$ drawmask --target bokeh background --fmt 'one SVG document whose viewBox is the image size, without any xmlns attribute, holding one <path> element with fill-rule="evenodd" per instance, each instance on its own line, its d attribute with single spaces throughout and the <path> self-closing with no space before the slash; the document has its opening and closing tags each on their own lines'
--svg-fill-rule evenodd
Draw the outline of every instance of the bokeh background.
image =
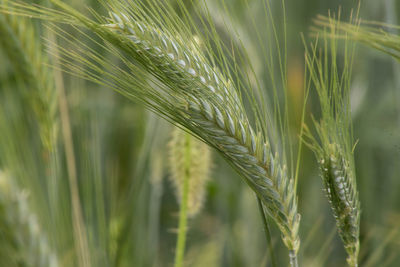
<svg viewBox="0 0 400 267">
<path fill-rule="evenodd" d="M 167 146 L 173 126 L 145 110 L 143 106 L 127 99 L 109 89 L 64 73 L 61 81 L 65 89 L 69 111 L 80 198 L 86 237 L 89 244 L 92 266 L 171 266 L 173 261 L 179 207 L 172 187 L 168 179 Z M 59 170 L 55 175 L 46 168 L 52 159 L 46 158 L 38 144 L 40 139 L 29 105 L 30 98 L 29 85 L 21 85 L 16 70 L 21 62 L 13 62 L 8 51 L 0 46 L 0 102 L 3 107 L 0 130 L 0 266 L 78 266 L 73 232 L 71 197 L 62 133 L 58 130 L 58 154 Z M 400 266 L 400 64 L 388 56 L 358 44 L 355 57 L 351 96 L 354 136 L 358 141 L 355 152 L 357 179 L 362 209 L 360 266 Z M 202 212 L 189 221 L 188 239 L 185 260 L 187 266 L 268 266 L 270 262 L 256 199 L 253 193 L 224 160 L 214 153 L 211 177 L 206 187 L 207 195 Z M 314 155 L 306 147 L 302 152 L 298 191 L 300 212 L 302 216 L 300 232 L 302 243 L 299 258 L 301 266 L 345 266 L 345 255 L 328 202 L 324 195 Z M 328 10 L 337 12 L 340 6 L 344 19 L 357 5 L 357 1 L 319 0 L 287 0 L 288 85 L 293 138 L 298 135 L 304 94 L 304 48 L 300 33 L 309 38 L 310 27 L 317 14 L 328 14 Z M 264 14 L 259 1 L 243 0 L 225 0 L 229 13 L 211 0 L 206 0 L 212 8 L 211 14 L 217 23 L 224 19 L 232 20 L 243 36 L 251 60 L 262 74 L 266 68 L 258 54 L 254 25 L 250 20 L 260 21 L 257 31 L 262 32 Z M 360 17 L 364 19 L 400 24 L 400 2 L 393 0 L 363 0 L 361 4 Z M 287 254 L 276 228 L 272 225 L 272 240 L 279 267 L 287 265 Z M 81 10 L 88 6 L 101 12 L 102 8 L 97 0 L 70 0 L 66 2 Z M 310 122 L 310 112 L 318 118 L 318 103 L 312 93 L 306 108 L 306 120 Z M 32 20 L 39 42 L 44 43 L 48 33 L 39 21 Z M 278 0 L 272 0 L 277 16 L 281 13 Z M 189 10 L 196 10 L 196 4 L 186 0 Z"/>
</svg>

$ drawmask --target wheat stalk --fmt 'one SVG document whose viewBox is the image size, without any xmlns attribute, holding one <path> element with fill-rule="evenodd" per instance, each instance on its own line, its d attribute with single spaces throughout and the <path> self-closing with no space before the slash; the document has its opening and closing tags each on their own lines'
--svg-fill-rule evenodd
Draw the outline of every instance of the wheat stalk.
<svg viewBox="0 0 400 267">
<path fill-rule="evenodd" d="M 180 215 L 178 233 L 178 238 L 175 261 L 175 267 L 182 266 L 184 257 L 185 244 L 187 228 L 187 218 L 192 218 L 199 213 L 203 203 L 205 192 L 205 185 L 209 177 L 210 164 L 211 158 L 209 146 L 193 137 L 189 134 L 176 127 L 172 130 L 172 137 L 169 146 L 169 164 L 171 171 L 170 179 L 175 188 L 175 192 L 180 205 Z"/>
<path fill-rule="evenodd" d="M 16 76 L 20 81 L 18 89 L 22 89 L 18 96 L 22 98 L 30 107 L 34 114 L 34 120 L 37 126 L 41 141 L 41 149 L 42 155 L 46 164 L 45 168 L 48 180 L 52 180 L 51 185 L 55 181 L 58 161 L 57 141 L 59 124 L 58 117 L 58 109 L 60 105 L 63 116 L 67 113 L 64 108 L 66 104 L 65 98 L 59 97 L 58 90 L 56 90 L 55 79 L 61 80 L 56 69 L 54 73 L 49 67 L 50 61 L 42 51 L 42 45 L 38 40 L 39 35 L 29 20 L 5 14 L 0 14 L 0 35 L 2 36 L 0 43 L 6 52 L 9 59 L 15 66 Z M 72 180 L 70 188 L 72 193 L 71 200 L 73 204 L 74 220 L 74 230 L 81 233 L 75 235 L 75 239 L 78 244 L 76 249 L 80 259 L 85 259 L 84 266 L 90 266 L 87 259 L 87 243 L 83 228 L 84 228 L 80 214 L 79 197 L 76 181 Z M 72 144 L 65 143 L 67 157 L 68 167 L 72 166 L 70 158 Z M 8 1 L 2 1 L 5 7 L 10 7 Z M 73 177 L 74 170 L 69 169 L 70 177 Z M 57 88 L 62 91 L 59 83 Z M 49 49 L 54 53 L 55 49 Z"/>
</svg>

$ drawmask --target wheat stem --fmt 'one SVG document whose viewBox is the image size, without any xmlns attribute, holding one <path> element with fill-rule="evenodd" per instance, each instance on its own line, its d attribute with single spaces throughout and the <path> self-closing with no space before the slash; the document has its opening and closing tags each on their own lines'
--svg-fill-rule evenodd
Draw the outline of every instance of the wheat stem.
<svg viewBox="0 0 400 267">
<path fill-rule="evenodd" d="M 185 133 L 185 141 L 186 145 L 185 154 L 185 172 L 183 182 L 183 187 L 180 204 L 179 225 L 178 232 L 178 236 L 175 254 L 175 260 L 174 267 L 181 267 L 183 266 L 185 246 L 186 241 L 187 225 L 187 220 L 188 216 L 187 211 L 188 207 L 189 191 L 190 169 L 191 161 L 192 161 L 191 156 L 191 136 L 187 133 Z"/>
<path fill-rule="evenodd" d="M 272 245 L 271 233 L 269 225 L 267 219 L 267 215 L 264 211 L 263 205 L 261 200 L 257 195 L 257 201 L 264 228 L 266 241 L 267 241 L 267 249 L 270 256 L 270 259 L 272 267 L 277 267 L 276 259 L 275 258 L 274 249 Z"/>
<path fill-rule="evenodd" d="M 69 109 L 62 74 L 57 68 L 54 72 L 56 87 L 59 93 L 58 97 L 61 125 L 65 150 L 65 154 L 67 166 L 68 177 L 70 189 L 72 210 L 74 235 L 74 242 L 76 242 L 76 251 L 81 267 L 91 267 L 90 259 L 90 255 L 88 241 L 85 234 L 87 233 L 82 214 L 81 203 L 79 193 L 79 189 L 76 165 L 76 160 L 74 151 L 72 133 L 69 115 Z M 58 56 L 57 58 L 58 50 L 56 46 L 51 46 L 52 53 L 55 55 L 54 60 L 54 65 L 59 65 Z M 50 33 L 50 37 L 54 43 L 55 39 L 54 34 Z"/>
<path fill-rule="evenodd" d="M 294 250 L 290 250 L 289 252 L 290 266 L 293 267 L 298 267 L 298 263 L 297 256 L 296 252 Z"/>
</svg>

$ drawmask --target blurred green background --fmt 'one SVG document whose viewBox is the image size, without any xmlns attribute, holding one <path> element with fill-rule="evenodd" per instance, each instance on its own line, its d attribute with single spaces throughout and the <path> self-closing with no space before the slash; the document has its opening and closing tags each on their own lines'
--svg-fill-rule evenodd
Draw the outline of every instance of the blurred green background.
<svg viewBox="0 0 400 267">
<path fill-rule="evenodd" d="M 110 90 L 64 73 L 62 77 L 68 103 L 80 201 L 92 266 L 172 266 L 179 206 L 168 178 L 167 155 L 166 149 L 172 126 L 144 109 L 144 107 Z M 0 266 L 78 266 L 74 239 L 70 188 L 61 127 L 57 131 L 57 158 L 47 157 L 41 147 L 37 123 L 32 115 L 30 85 L 18 78 L 18 66 L 24 62 L 15 62 L 6 48 L 0 46 L 0 104 L 2 108 L 0 128 Z M 400 266 L 400 65 L 388 56 L 358 44 L 355 58 L 351 98 L 354 135 L 358 142 L 355 152 L 357 179 L 362 209 L 360 266 Z M 214 153 L 214 165 L 207 188 L 207 195 L 202 212 L 189 221 L 188 243 L 185 258 L 186 266 L 266 266 L 270 263 L 255 196 L 224 160 Z M 302 216 L 300 231 L 302 242 L 299 258 L 301 266 L 345 266 L 345 255 L 328 202 L 324 195 L 314 155 L 305 147 L 301 160 L 298 191 L 300 212 Z M 341 9 L 345 18 L 358 4 L 354 1 L 310 0 L 286 0 L 288 51 L 288 84 L 293 138 L 298 134 L 304 91 L 304 48 L 299 33 L 304 33 L 307 39 L 313 17 Z M 262 32 L 263 11 L 258 0 L 225 0 L 230 13 L 222 9 L 212 1 L 207 0 L 213 8 L 211 14 L 217 23 L 224 19 L 232 19 L 239 31 L 244 33 L 245 46 L 259 73 L 266 72 L 265 66 L 258 56 L 255 34 L 251 19 L 260 22 L 258 31 Z M 363 0 L 360 15 L 364 19 L 400 24 L 400 2 L 393 0 L 378 1 Z M 278 230 L 272 225 L 274 250 L 280 266 L 287 265 L 286 251 L 280 239 Z M 95 0 L 66 1 L 81 11 L 87 6 L 101 12 L 101 5 Z M 32 20 L 39 42 L 44 43 L 49 34 L 39 21 Z M 307 105 L 306 121 L 310 121 L 310 111 L 318 118 L 318 103 L 313 93 Z M 53 173 L 47 166 L 53 161 L 58 162 L 57 173 Z M 279 1 L 273 0 L 274 7 L 279 15 Z M 189 9 L 196 10 L 196 6 L 187 1 Z"/>
</svg>

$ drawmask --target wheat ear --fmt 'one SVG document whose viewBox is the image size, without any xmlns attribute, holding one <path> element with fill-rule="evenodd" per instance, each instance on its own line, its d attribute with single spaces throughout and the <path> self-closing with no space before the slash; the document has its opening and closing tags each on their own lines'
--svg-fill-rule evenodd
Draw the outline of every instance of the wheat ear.
<svg viewBox="0 0 400 267">
<path fill-rule="evenodd" d="M 356 190 L 355 177 L 349 162 L 344 155 L 339 145 L 334 143 L 329 145 L 328 146 L 323 157 L 320 158 L 319 163 L 326 190 L 326 193 L 332 208 L 337 225 L 339 233 L 343 241 L 348 256 L 347 261 L 350 266 L 357 266 L 357 261 L 359 250 L 359 238 L 360 208 L 360 204 L 358 200 L 358 194 Z"/>
<path fill-rule="evenodd" d="M 293 179 L 289 178 L 284 159 L 280 159 L 277 151 L 273 151 L 266 132 L 259 130 L 255 132 L 249 122 L 238 92 L 228 71 L 223 74 L 195 45 L 186 40 L 192 40 L 193 36 L 180 37 L 178 27 L 186 28 L 183 24 L 174 25 L 170 20 L 170 24 L 158 27 L 162 20 L 152 21 L 151 17 L 146 14 L 148 10 L 141 6 L 140 2 L 129 2 L 132 6 L 128 5 L 123 1 L 117 1 L 117 8 L 113 9 L 110 17 L 105 21 L 99 17 L 99 22 L 92 21 L 59 0 L 51 1 L 62 10 L 53 12 L 25 5 L 15 7 L 20 14 L 39 15 L 40 17 L 85 27 L 93 32 L 108 45 L 107 49 L 122 60 L 129 71 L 120 69 L 90 49 L 84 51 L 86 58 L 73 51 L 60 48 L 65 66 L 79 75 L 101 84 L 106 84 L 128 97 L 140 100 L 149 108 L 175 124 L 179 124 L 217 150 L 238 172 L 261 200 L 267 212 L 279 227 L 284 242 L 290 253 L 291 265 L 297 266 L 297 254 L 300 244 L 298 233 L 300 217 L 297 211 L 297 200 Z M 70 36 L 62 30 L 58 34 L 66 41 L 70 41 Z M 129 15 L 117 13 L 123 7 Z M 172 26 L 175 30 L 173 34 L 169 30 Z M 213 53 L 207 52 L 206 55 L 213 57 Z M 168 21 L 168 17 L 164 14 L 164 18 Z M 259 117 L 258 125 L 262 124 Z M 156 17 L 162 14 L 152 14 Z M 178 14 L 169 14 L 174 17 Z"/>
<path fill-rule="evenodd" d="M 183 110 L 187 124 L 186 126 L 223 154 L 245 178 L 250 186 L 262 200 L 266 208 L 281 230 L 285 244 L 292 253 L 294 257 L 297 253 L 299 246 L 298 230 L 300 217 L 297 212 L 297 201 L 293 187 L 293 180 L 289 179 L 286 168 L 282 166 L 277 154 L 273 154 L 268 141 L 255 133 L 247 119 L 234 87 L 219 73 L 218 69 L 210 67 L 200 55 L 181 47 L 180 43 L 155 28 L 131 20 L 126 16 L 113 13 L 111 17 L 113 23 L 105 26 L 119 31 L 125 40 L 130 40 L 136 53 L 149 58 L 153 65 L 147 65 L 149 72 L 159 75 L 163 73 L 162 79 L 169 79 L 168 84 L 172 81 L 175 85 L 183 87 L 181 93 L 185 95 L 186 106 Z M 187 84 L 193 85 L 189 88 Z"/>
<path fill-rule="evenodd" d="M 52 72 L 48 66 L 48 60 L 46 56 L 42 51 L 42 47 L 38 39 L 38 35 L 33 26 L 28 20 L 8 15 L 0 14 L 0 44 L 3 48 L 9 60 L 13 65 L 17 74 L 15 75 L 22 81 L 21 88 L 26 88 L 20 92 L 23 97 L 31 107 L 35 115 L 38 125 L 40 136 L 44 147 L 49 154 L 54 148 L 56 140 L 58 127 L 57 110 L 57 92 L 55 88 L 53 76 Z"/>
<path fill-rule="evenodd" d="M 366 45 L 377 50 L 385 53 L 391 56 L 398 61 L 400 61 L 400 36 L 391 32 L 391 30 L 398 30 L 400 27 L 396 25 L 393 25 L 377 22 L 362 21 L 362 26 L 358 25 L 361 21 L 357 24 L 344 22 L 320 15 L 314 20 L 315 27 L 313 27 L 314 32 L 317 33 L 321 31 L 321 28 L 328 27 L 335 27 L 338 31 L 330 36 L 333 38 L 351 38 L 351 39 Z"/>
<path fill-rule="evenodd" d="M 347 261 L 350 266 L 358 266 L 358 256 L 360 247 L 359 240 L 360 218 L 360 203 L 358 199 L 358 193 L 356 187 L 354 167 L 347 155 L 344 146 L 336 143 L 319 144 L 316 139 L 310 138 L 313 140 L 310 145 L 314 151 L 318 161 L 322 179 L 324 184 L 325 192 L 331 206 L 338 230 L 338 232 L 343 242 L 346 251 L 348 255 Z M 306 129 L 306 136 L 311 133 Z"/>
<path fill-rule="evenodd" d="M 350 266 L 357 266 L 359 249 L 360 207 L 358 196 L 354 163 L 352 127 L 350 108 L 350 96 L 351 66 L 354 49 L 345 42 L 344 49 L 344 62 L 342 75 L 338 72 L 337 60 L 336 41 L 328 42 L 329 37 L 337 34 L 337 30 L 333 25 L 327 33 L 326 28 L 322 35 L 325 55 L 331 54 L 329 59 L 326 55 L 317 59 L 317 46 L 314 46 L 311 53 L 306 53 L 306 60 L 311 78 L 318 94 L 322 113 L 320 122 L 314 121 L 316 132 L 314 137 L 309 128 L 305 127 L 305 137 L 309 140 L 308 144 L 315 154 L 318 161 L 325 190 L 333 212 L 338 230 L 348 256 L 347 261 Z M 324 73 L 329 69 L 330 73 Z"/>
<path fill-rule="evenodd" d="M 193 217 L 198 214 L 202 206 L 205 193 L 205 184 L 208 180 L 211 160 L 210 150 L 208 145 L 196 139 L 188 133 L 176 127 L 172 130 L 172 137 L 169 146 L 169 164 L 171 172 L 170 179 L 175 188 L 175 192 L 180 205 L 179 223 L 177 244 L 175 252 L 175 262 L 174 266 L 179 267 L 183 266 L 186 236 L 188 225 L 187 219 Z"/>
</svg>

